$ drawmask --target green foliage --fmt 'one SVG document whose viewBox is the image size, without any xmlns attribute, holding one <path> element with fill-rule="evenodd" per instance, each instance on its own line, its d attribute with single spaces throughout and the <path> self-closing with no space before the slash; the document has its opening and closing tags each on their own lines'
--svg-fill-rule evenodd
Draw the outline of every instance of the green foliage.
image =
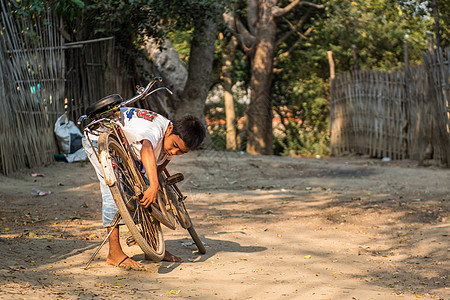
<svg viewBox="0 0 450 300">
<path fill-rule="evenodd" d="M 66 3 L 72 3 L 79 4 L 82 9 L 82 13 L 79 18 L 72 19 L 70 10 L 63 14 L 74 40 L 82 40 L 113 36 L 116 48 L 120 52 L 122 66 L 124 76 L 134 77 L 138 60 L 147 58 L 141 48 L 148 38 L 153 38 L 153 42 L 159 43 L 170 34 L 176 40 L 175 44 L 184 56 L 184 61 L 187 62 L 190 42 L 193 28 L 202 23 L 205 17 L 211 15 L 216 11 L 217 1 L 207 0 L 165 1 L 149 0 L 61 0 L 61 7 L 67 7 Z M 182 38 L 189 38 L 187 42 Z"/>
<path fill-rule="evenodd" d="M 75 16 L 79 16 L 85 4 L 80 0 L 49 0 L 45 1 L 37 0 L 25 0 L 17 1 L 18 0 L 7 2 L 11 9 L 12 17 L 20 19 L 32 19 L 37 20 L 32 27 L 27 28 L 24 32 L 32 43 L 38 45 L 41 38 L 42 38 L 40 34 L 37 26 L 45 25 L 46 26 L 52 26 L 52 22 L 48 19 L 50 11 L 51 13 L 56 9 L 57 13 L 69 17 L 72 21 Z"/>
<path fill-rule="evenodd" d="M 80 16 L 83 8 L 85 7 L 85 3 L 81 0 L 60 0 L 55 2 L 55 6 L 57 11 L 59 15 L 64 15 L 68 17 L 71 22 L 74 18 Z"/>
<path fill-rule="evenodd" d="M 283 155 L 311 155 L 315 154 L 326 155 L 329 151 L 329 66 L 326 51 L 332 51 L 337 74 L 353 70 L 354 62 L 351 49 L 354 44 L 357 50 L 357 61 L 360 69 L 390 70 L 403 67 L 404 59 L 404 41 L 408 40 L 410 64 L 421 64 L 421 55 L 427 48 L 427 31 L 432 31 L 432 22 L 429 8 L 417 1 L 369 0 L 351 1 L 328 0 L 323 2 L 325 9 L 314 9 L 304 6 L 296 8 L 283 18 L 277 20 L 278 38 L 282 37 L 287 32 L 292 32 L 277 47 L 273 85 L 274 110 L 282 117 L 282 134 L 275 132 L 274 147 L 275 153 Z M 292 24 L 296 25 L 301 18 L 306 16 L 304 22 L 293 31 Z"/>
<path fill-rule="evenodd" d="M 302 78 L 287 80 L 285 81 L 280 78 L 274 81 L 274 98 L 273 105 L 276 116 L 280 118 L 280 122 L 274 133 L 274 153 L 280 155 L 300 155 L 304 156 L 321 155 L 329 155 L 329 117 L 328 84 L 314 75 L 309 78 Z M 280 76 L 282 74 L 277 74 L 276 77 Z"/>
<path fill-rule="evenodd" d="M 137 49 L 143 44 L 146 37 L 162 38 L 164 34 L 158 25 L 160 20 L 156 13 L 152 8 L 148 1 L 144 0 L 107 0 L 103 1 L 98 1 L 90 2 L 88 8 L 85 13 L 85 20 L 83 28 L 85 35 L 91 35 L 89 38 L 95 37 L 114 36 L 116 45 L 120 48 L 124 49 L 128 49 L 132 48 Z"/>
<path fill-rule="evenodd" d="M 311 25 L 318 29 L 311 37 L 310 44 L 321 48 L 325 51 L 329 50 L 333 51 L 337 73 L 353 69 L 354 62 L 352 56 L 351 48 L 354 44 L 357 50 L 359 69 L 366 69 L 391 70 L 403 66 L 404 56 L 404 41 L 408 41 L 411 64 L 419 64 L 421 60 L 421 53 L 427 49 L 427 39 L 426 32 L 432 29 L 432 21 L 427 10 L 411 10 L 406 6 L 402 6 L 401 2 L 388 0 L 339 1 L 331 0 L 326 3 L 325 9 L 313 17 Z"/>
<path fill-rule="evenodd" d="M 175 30 L 171 32 L 169 32 L 167 36 L 173 45 L 179 56 L 181 60 L 187 69 L 188 65 L 188 64 L 190 52 L 190 42 L 192 38 L 193 34 L 193 28 L 189 28 L 191 29 L 183 30 Z"/>
<path fill-rule="evenodd" d="M 208 130 L 210 134 L 213 144 L 216 149 L 225 150 L 226 150 L 226 130 L 225 126 L 209 126 Z"/>
<path fill-rule="evenodd" d="M 55 9 L 61 15 L 68 16 L 72 21 L 75 16 L 79 16 L 82 10 L 85 6 L 85 3 L 81 0 L 49 0 L 45 1 L 37 0 L 25 0 L 17 1 L 18 0 L 9 2 L 10 5 L 14 8 L 13 12 L 24 17 L 30 16 L 33 14 L 41 14 L 49 10 Z"/>
<path fill-rule="evenodd" d="M 217 149 L 226 150 L 226 126 L 222 120 L 225 120 L 225 110 L 224 105 L 223 94 L 220 90 L 220 92 L 215 92 L 219 95 L 215 95 L 220 101 L 207 101 L 205 105 L 205 115 L 208 122 L 208 130 L 210 134 L 213 144 Z M 216 89 L 212 90 L 215 91 Z"/>
</svg>

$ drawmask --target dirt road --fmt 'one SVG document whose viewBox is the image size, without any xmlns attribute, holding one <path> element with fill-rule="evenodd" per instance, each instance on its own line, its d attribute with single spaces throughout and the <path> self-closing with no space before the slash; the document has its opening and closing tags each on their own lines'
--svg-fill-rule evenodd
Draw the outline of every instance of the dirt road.
<svg viewBox="0 0 450 300">
<path fill-rule="evenodd" d="M 308 299 L 449 299 L 449 229 L 450 171 L 446 169 L 417 167 L 415 162 L 403 161 L 383 164 L 378 160 L 355 158 L 324 159 L 271 157 L 222 152 L 193 152 L 174 160 L 168 168 L 172 173 L 183 172 L 186 178 L 180 188 L 188 194 L 187 205 L 199 233 L 206 244 L 207 254 L 199 255 L 193 246 L 182 244 L 190 241 L 186 230 L 165 230 L 166 248 L 185 259 L 184 263 L 146 262 L 138 246 L 124 247 L 127 254 L 146 265 L 143 271 L 130 271 L 105 264 L 106 246 L 88 270 L 81 269 L 106 233 L 101 224 L 100 194 L 93 169 L 86 163 L 67 164 L 60 163 L 40 169 L 0 178 L 0 299 L 103 299 L 115 297 L 125 299 Z M 45 196 L 31 196 L 32 188 L 52 192 Z M 42 173 L 46 177 L 31 177 L 34 172 Z"/>
</svg>

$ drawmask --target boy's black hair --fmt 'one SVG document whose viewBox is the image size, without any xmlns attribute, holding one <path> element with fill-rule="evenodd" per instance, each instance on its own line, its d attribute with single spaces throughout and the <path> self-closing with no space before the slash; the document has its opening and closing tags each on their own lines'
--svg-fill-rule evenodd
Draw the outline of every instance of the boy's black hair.
<svg viewBox="0 0 450 300">
<path fill-rule="evenodd" d="M 173 122 L 173 129 L 172 134 L 178 135 L 182 139 L 188 149 L 195 150 L 202 142 L 205 136 L 205 128 L 199 119 L 191 115 L 187 115 Z"/>
</svg>

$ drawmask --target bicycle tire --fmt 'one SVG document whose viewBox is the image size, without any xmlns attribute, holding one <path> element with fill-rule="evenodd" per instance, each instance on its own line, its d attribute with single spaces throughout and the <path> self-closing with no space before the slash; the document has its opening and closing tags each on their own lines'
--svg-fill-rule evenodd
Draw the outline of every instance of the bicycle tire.
<svg viewBox="0 0 450 300">
<path fill-rule="evenodd" d="M 167 210 L 165 201 L 164 200 L 164 196 L 162 192 L 158 191 L 156 202 L 151 205 L 152 210 L 151 212 L 152 216 L 156 218 L 160 223 L 173 230 L 176 229 L 176 222 L 174 214 Z"/>
<path fill-rule="evenodd" d="M 155 261 L 161 261 L 165 253 L 165 244 L 160 224 L 151 214 L 149 210 L 140 205 L 139 199 L 141 192 L 137 187 L 142 186 L 143 180 L 139 178 L 133 163 L 116 138 L 108 133 L 104 133 L 99 136 L 98 145 L 100 158 L 105 177 L 105 181 L 108 185 L 110 189 L 119 212 L 135 241 L 149 258 Z"/>
<path fill-rule="evenodd" d="M 191 223 L 191 226 L 187 229 L 191 237 L 195 243 L 198 249 L 201 254 L 205 254 L 206 252 L 205 246 L 204 245 L 198 235 L 193 225 Z"/>
<path fill-rule="evenodd" d="M 113 94 L 103 98 L 94 103 L 89 106 L 88 107 L 85 112 L 88 117 L 91 118 L 95 117 L 95 116 L 103 113 L 113 108 L 119 104 L 123 101 L 123 98 L 119 95 L 117 94 Z"/>
<path fill-rule="evenodd" d="M 178 197 L 173 187 L 174 186 L 169 185 L 165 187 L 167 197 L 171 202 L 173 205 L 174 209 L 174 213 L 176 217 L 178 222 L 182 228 L 187 229 L 191 226 L 192 226 L 192 222 L 188 213 L 182 202 L 181 204 Z"/>
</svg>

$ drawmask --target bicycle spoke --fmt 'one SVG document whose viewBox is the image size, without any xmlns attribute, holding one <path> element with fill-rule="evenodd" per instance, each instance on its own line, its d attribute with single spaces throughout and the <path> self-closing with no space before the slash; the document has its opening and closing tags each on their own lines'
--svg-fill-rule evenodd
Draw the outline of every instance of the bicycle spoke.
<svg viewBox="0 0 450 300">
<path fill-rule="evenodd" d="M 132 181 L 131 177 L 127 169 L 123 167 L 121 163 L 117 163 L 116 166 L 117 166 L 119 171 L 121 172 L 123 178 L 124 177 L 126 179 L 127 187 L 131 189 L 134 185 Z"/>
<path fill-rule="evenodd" d="M 148 220 L 143 207 L 141 205 L 140 209 L 140 213 L 142 217 L 142 220 L 141 225 L 145 233 L 145 237 L 147 241 L 152 241 L 152 239 L 150 237 L 150 233 L 148 229 L 149 229 L 147 224 Z M 153 244 L 152 246 L 154 246 Z"/>
<path fill-rule="evenodd" d="M 135 223 L 140 224 L 141 224 L 142 221 L 140 217 L 139 210 L 140 205 L 138 203 L 138 207 L 134 212 L 133 216 L 132 217 L 134 221 L 135 219 Z"/>
<path fill-rule="evenodd" d="M 158 244 L 156 240 L 155 241 L 156 235 L 155 229 L 153 225 L 153 222 L 147 209 L 138 204 L 138 208 L 134 211 L 133 215 L 133 219 L 134 219 L 139 231 L 140 231 L 143 236 L 149 243 L 153 249 L 157 250 L 158 248 Z"/>
<path fill-rule="evenodd" d="M 144 208 L 141 208 L 143 216 L 143 220 L 142 224 L 143 228 L 145 226 L 146 231 L 145 229 L 146 237 L 147 241 L 151 242 L 153 248 L 156 248 L 156 243 L 154 239 L 155 235 L 155 234 L 152 221 L 148 211 Z"/>
<path fill-rule="evenodd" d="M 116 151 L 111 151 L 110 154 L 111 157 L 115 163 L 116 169 L 115 171 L 119 172 L 120 171 L 122 175 L 122 177 L 125 177 L 129 186 L 133 186 L 133 181 L 132 183 L 131 177 L 127 168 L 126 169 L 127 166 L 123 167 L 124 163 L 120 157 L 121 156 L 117 155 Z"/>
<path fill-rule="evenodd" d="M 149 236 L 148 240 L 151 244 L 154 249 L 158 248 L 157 247 L 157 241 L 155 239 L 156 235 L 155 234 L 154 229 L 152 225 L 148 225 L 150 226 L 147 226 L 147 235 Z M 151 222 L 150 224 L 152 224 Z"/>
<path fill-rule="evenodd" d="M 126 167 L 123 163 L 119 163 L 118 157 L 120 160 L 120 157 L 114 156 L 112 156 L 112 160 L 114 161 L 116 167 L 114 170 L 116 174 L 116 177 L 121 179 L 123 179 L 119 181 L 120 185 L 120 189 L 121 191 L 124 195 L 124 201 L 126 198 L 125 204 L 127 205 L 133 200 L 131 200 L 134 195 L 134 185 L 130 175 Z M 129 190 L 131 192 L 129 193 L 125 192 L 125 188 Z"/>
</svg>

